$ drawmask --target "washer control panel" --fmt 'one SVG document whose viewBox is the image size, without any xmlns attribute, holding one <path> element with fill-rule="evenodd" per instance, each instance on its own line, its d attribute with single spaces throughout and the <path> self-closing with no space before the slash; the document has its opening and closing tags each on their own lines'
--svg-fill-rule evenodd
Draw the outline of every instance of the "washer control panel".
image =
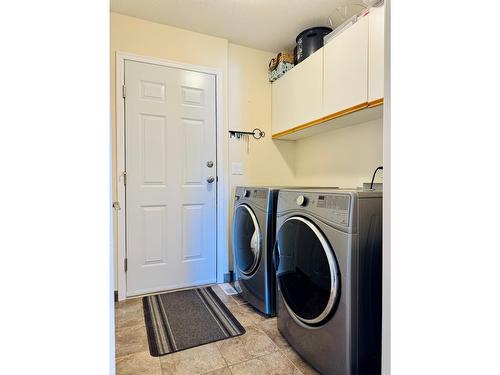
<svg viewBox="0 0 500 375">
<path fill-rule="evenodd" d="M 267 190 L 265 189 L 253 189 L 251 195 L 253 198 L 264 199 L 267 197 Z"/>
<path fill-rule="evenodd" d="M 327 215 L 329 219 L 341 225 L 348 226 L 349 224 L 349 203 L 350 199 L 349 196 L 343 195 L 318 195 L 317 200 L 316 207 L 325 209 L 329 211 Z"/>
<path fill-rule="evenodd" d="M 245 198 L 267 199 L 268 197 L 268 189 L 263 188 L 241 187 L 237 187 L 235 193 L 235 200 L 239 200 Z"/>
</svg>

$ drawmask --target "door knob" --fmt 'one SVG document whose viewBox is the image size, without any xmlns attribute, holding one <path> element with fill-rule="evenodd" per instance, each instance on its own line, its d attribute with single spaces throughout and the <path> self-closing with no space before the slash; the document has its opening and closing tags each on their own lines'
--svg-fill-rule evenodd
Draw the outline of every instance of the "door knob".
<svg viewBox="0 0 500 375">
<path fill-rule="evenodd" d="M 212 176 L 208 176 L 207 178 L 207 182 L 209 183 L 213 183 L 215 180 L 216 179 Z"/>
</svg>

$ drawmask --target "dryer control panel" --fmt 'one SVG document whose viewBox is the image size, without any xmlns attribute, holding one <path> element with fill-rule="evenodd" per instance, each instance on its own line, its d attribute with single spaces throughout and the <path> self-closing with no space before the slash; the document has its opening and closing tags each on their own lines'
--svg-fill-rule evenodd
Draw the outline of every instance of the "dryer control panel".
<svg viewBox="0 0 500 375">
<path fill-rule="evenodd" d="M 349 205 L 350 197 L 345 195 L 318 195 L 317 198 L 316 208 L 322 208 L 328 210 L 328 214 L 326 216 L 332 221 L 341 225 L 348 226 L 349 224 Z"/>
</svg>

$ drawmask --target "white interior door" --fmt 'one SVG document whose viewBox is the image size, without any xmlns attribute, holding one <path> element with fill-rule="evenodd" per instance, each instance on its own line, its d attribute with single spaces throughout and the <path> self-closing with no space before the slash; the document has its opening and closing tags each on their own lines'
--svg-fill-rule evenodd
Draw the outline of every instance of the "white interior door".
<svg viewBox="0 0 500 375">
<path fill-rule="evenodd" d="M 216 282 L 216 130 L 215 75 L 126 60 L 125 65 L 125 83 L 126 89 L 125 110 L 126 166 L 126 216 L 127 296 Z"/>
</svg>

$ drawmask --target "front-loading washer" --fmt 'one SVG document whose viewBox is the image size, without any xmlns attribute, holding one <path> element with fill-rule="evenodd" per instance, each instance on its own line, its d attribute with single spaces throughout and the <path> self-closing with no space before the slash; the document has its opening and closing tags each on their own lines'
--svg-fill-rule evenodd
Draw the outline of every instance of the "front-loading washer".
<svg viewBox="0 0 500 375">
<path fill-rule="evenodd" d="M 323 374 L 362 375 L 380 374 L 381 363 L 382 205 L 382 193 L 351 190 L 290 190 L 280 190 L 277 207 L 276 240 L 273 257 L 277 281 L 277 313 L 278 329 L 294 349 L 312 366 Z"/>
<path fill-rule="evenodd" d="M 236 287 L 241 297 L 258 310 L 268 316 L 274 316 L 276 309 L 276 293 L 275 274 L 272 264 L 272 250 L 275 239 L 275 218 L 277 197 L 279 189 L 271 187 L 252 187 L 236 186 L 232 231 L 232 243 L 235 275 L 237 280 Z"/>
</svg>

